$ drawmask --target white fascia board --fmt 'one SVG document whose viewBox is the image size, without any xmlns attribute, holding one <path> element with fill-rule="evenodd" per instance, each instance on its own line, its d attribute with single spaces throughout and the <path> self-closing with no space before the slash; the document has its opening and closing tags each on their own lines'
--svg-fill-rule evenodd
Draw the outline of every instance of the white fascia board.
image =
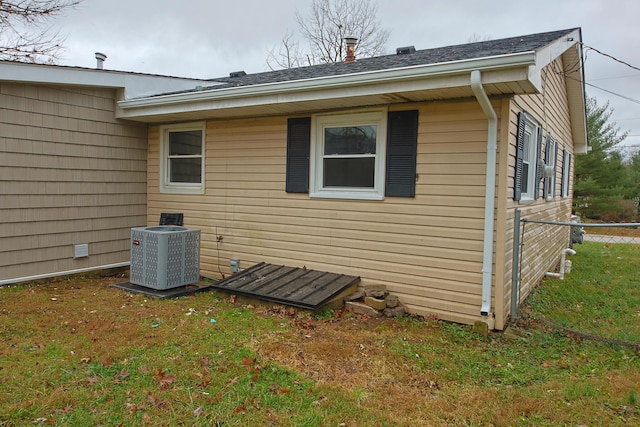
<svg viewBox="0 0 640 427">
<path fill-rule="evenodd" d="M 206 85 L 210 87 L 215 85 L 219 85 L 220 83 L 210 81 L 171 77 L 149 75 L 129 74 L 124 76 L 125 99 L 144 97 L 150 96 L 154 94 L 178 91 L 192 90 L 200 86 Z"/>
<path fill-rule="evenodd" d="M 24 83 L 82 86 L 89 87 L 121 88 L 125 90 L 125 99 L 148 96 L 158 93 L 189 90 L 203 85 L 212 86 L 217 82 L 185 78 L 104 70 L 67 67 L 4 61 L 0 61 L 0 81 Z"/>
<path fill-rule="evenodd" d="M 159 104 L 117 110 L 117 117 L 124 119 L 143 119 L 150 116 L 154 117 L 179 113 L 196 113 L 208 111 L 218 111 L 230 109 L 239 109 L 255 107 L 265 107 L 273 105 L 296 104 L 300 105 L 307 102 L 333 100 L 373 96 L 396 92 L 407 92 L 464 87 L 469 85 L 469 76 L 465 74 L 456 75 L 428 78 L 420 80 L 408 80 L 397 82 L 389 81 L 376 84 L 358 85 L 351 87 L 341 87 L 333 86 L 323 87 L 323 90 L 307 91 L 300 90 L 296 91 L 273 93 L 267 92 L 257 93 L 253 96 L 231 97 L 223 97 L 212 99 L 204 99 L 187 103 L 176 103 L 167 105 Z"/>
<path fill-rule="evenodd" d="M 560 57 L 571 58 L 571 63 L 564 63 L 564 67 L 575 66 L 575 70 L 569 70 L 567 74 L 573 74 L 566 82 L 567 87 L 572 131 L 575 142 L 574 149 L 575 154 L 585 154 L 588 148 L 585 106 L 584 75 L 582 46 L 582 37 L 580 29 L 575 29 L 566 35 L 550 43 L 536 52 L 536 63 L 529 67 L 529 79 L 534 85 L 539 93 L 543 93 L 542 76 L 542 70 L 554 61 Z M 567 70 L 558 70 L 558 72 L 567 72 Z"/>
<path fill-rule="evenodd" d="M 577 29 L 552 42 L 540 49 L 536 51 L 536 55 L 535 64 L 530 67 L 529 75 L 529 79 L 540 92 L 542 92 L 542 69 L 547 66 L 575 45 L 581 42 L 581 34 L 579 29 Z"/>
<path fill-rule="evenodd" d="M 215 104 L 221 104 L 217 108 L 228 108 L 252 105 L 256 101 L 263 105 L 266 97 L 277 103 L 279 99 L 288 98 L 287 94 L 297 93 L 302 96 L 294 96 L 299 102 L 325 98 L 318 92 L 339 88 L 349 88 L 352 92 L 359 86 L 368 86 L 389 83 L 409 82 L 421 79 L 454 76 L 469 72 L 474 69 L 483 70 L 492 70 L 533 65 L 535 60 L 535 52 L 524 52 L 524 53 L 496 56 L 469 60 L 430 64 L 344 75 L 323 77 L 301 80 L 217 89 L 120 101 L 118 105 L 124 116 L 135 117 L 136 113 L 126 114 L 126 110 L 154 108 L 156 114 L 164 114 L 213 108 Z M 185 104 L 201 104 L 198 106 L 193 105 L 187 108 Z"/>
</svg>

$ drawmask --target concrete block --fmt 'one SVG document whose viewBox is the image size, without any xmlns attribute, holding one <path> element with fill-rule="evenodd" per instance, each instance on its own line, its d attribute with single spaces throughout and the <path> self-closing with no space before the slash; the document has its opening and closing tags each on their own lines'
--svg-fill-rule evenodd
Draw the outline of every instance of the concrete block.
<svg viewBox="0 0 640 427">
<path fill-rule="evenodd" d="M 388 294 L 389 293 L 385 290 L 377 289 L 365 289 L 365 297 L 371 297 L 375 298 L 384 299 Z"/>
<path fill-rule="evenodd" d="M 364 298 L 364 303 L 369 306 L 375 309 L 380 311 L 385 309 L 386 307 L 386 303 L 384 299 L 375 298 L 373 297 L 368 296 Z"/>
<path fill-rule="evenodd" d="M 473 326 L 472 332 L 481 335 L 485 338 L 489 337 L 488 336 L 488 332 L 489 328 L 487 323 L 482 321 L 476 321 Z"/>
<path fill-rule="evenodd" d="M 365 294 L 364 290 L 359 290 L 357 291 L 352 293 L 346 296 L 344 299 L 345 302 L 350 301 L 355 301 L 364 298 Z"/>
<path fill-rule="evenodd" d="M 373 317 L 377 317 L 381 316 L 379 311 L 363 303 L 351 301 L 345 303 L 345 307 L 347 310 L 356 314 L 363 314 L 368 315 Z"/>
</svg>

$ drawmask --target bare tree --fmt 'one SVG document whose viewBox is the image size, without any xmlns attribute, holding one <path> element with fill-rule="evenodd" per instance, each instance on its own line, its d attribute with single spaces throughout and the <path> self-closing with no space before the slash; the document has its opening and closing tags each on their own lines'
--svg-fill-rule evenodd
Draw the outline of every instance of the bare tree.
<svg viewBox="0 0 640 427">
<path fill-rule="evenodd" d="M 281 41 L 281 46 L 272 48 L 268 53 L 267 62 L 270 69 L 273 70 L 277 68 L 293 68 L 310 64 L 303 61 L 305 55 L 300 51 L 299 44 L 294 38 L 293 32 L 289 31 L 283 37 Z"/>
<path fill-rule="evenodd" d="M 468 43 L 471 43 L 488 41 L 492 40 L 492 39 L 491 35 L 481 35 L 477 33 L 474 32 L 467 40 Z"/>
<path fill-rule="evenodd" d="M 8 1 L 0 0 L 0 59 L 39 63 L 48 62 L 54 62 L 62 47 L 63 37 L 57 32 L 52 30 L 48 25 L 49 21 L 65 11 L 78 5 L 83 0 L 12 0 Z"/>
<path fill-rule="evenodd" d="M 271 50 L 268 55 L 267 62 L 270 69 L 283 68 L 290 68 L 303 65 L 311 65 L 341 61 L 346 53 L 345 37 L 354 37 L 358 39 L 356 50 L 358 57 L 369 57 L 384 54 L 389 31 L 383 29 L 380 22 L 377 18 L 377 6 L 369 0 L 313 0 L 309 13 L 306 17 L 295 11 L 300 34 L 308 43 L 308 51 L 304 52 L 299 48 L 299 43 L 293 38 L 293 33 L 289 32 L 283 38 L 280 46 Z"/>
</svg>

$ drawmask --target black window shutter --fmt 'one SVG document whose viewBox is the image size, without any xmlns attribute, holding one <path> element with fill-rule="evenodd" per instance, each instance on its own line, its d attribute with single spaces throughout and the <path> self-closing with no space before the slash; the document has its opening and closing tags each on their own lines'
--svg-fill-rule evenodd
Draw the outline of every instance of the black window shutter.
<svg viewBox="0 0 640 427">
<path fill-rule="evenodd" d="M 569 194 L 569 176 L 567 176 L 570 172 L 571 155 L 566 148 L 563 151 L 563 165 L 561 179 L 561 196 L 566 198 Z"/>
<path fill-rule="evenodd" d="M 549 165 L 551 158 L 552 145 L 553 143 L 551 136 L 547 135 L 545 146 L 544 163 L 545 165 Z M 545 177 L 543 180 L 543 196 L 546 200 L 551 194 L 551 177 Z"/>
<path fill-rule="evenodd" d="M 309 190 L 309 170 L 311 118 L 306 117 L 304 118 L 294 118 L 288 119 L 287 140 L 286 188 L 286 192 L 299 193 L 307 193 Z"/>
<path fill-rule="evenodd" d="M 540 182 L 542 181 L 544 164 L 542 157 L 542 129 L 538 128 L 536 153 L 537 153 L 536 171 L 534 183 L 534 199 L 540 199 Z"/>
<path fill-rule="evenodd" d="M 386 168 L 386 181 L 385 196 L 394 197 L 415 197 L 416 167 L 417 148 L 418 114 L 418 110 L 411 110 L 409 111 L 397 111 L 388 113 L 387 133 Z"/>
<path fill-rule="evenodd" d="M 519 112 L 518 117 L 516 147 L 516 159 L 514 179 L 514 193 L 513 200 L 521 200 L 522 194 L 523 162 L 524 154 L 524 141 L 526 118 L 526 114 L 523 112 Z"/>
</svg>

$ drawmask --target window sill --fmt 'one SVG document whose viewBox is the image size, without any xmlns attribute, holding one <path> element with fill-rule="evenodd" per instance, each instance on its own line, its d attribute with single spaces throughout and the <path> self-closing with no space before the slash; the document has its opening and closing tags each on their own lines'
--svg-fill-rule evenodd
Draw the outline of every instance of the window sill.
<svg viewBox="0 0 640 427">
<path fill-rule="evenodd" d="M 311 198 L 341 199 L 364 200 L 372 200 L 379 201 L 384 200 L 384 196 L 377 193 L 368 193 L 346 192 L 322 191 L 309 193 Z"/>
<path fill-rule="evenodd" d="M 175 186 L 177 187 L 161 187 L 159 191 L 162 194 L 181 194 L 196 195 L 200 195 L 205 193 L 205 188 L 200 186 L 196 187 L 181 187 Z"/>
<path fill-rule="evenodd" d="M 536 200 L 532 198 L 528 198 L 522 197 L 520 201 L 519 199 L 519 204 L 533 204 Z"/>
</svg>

